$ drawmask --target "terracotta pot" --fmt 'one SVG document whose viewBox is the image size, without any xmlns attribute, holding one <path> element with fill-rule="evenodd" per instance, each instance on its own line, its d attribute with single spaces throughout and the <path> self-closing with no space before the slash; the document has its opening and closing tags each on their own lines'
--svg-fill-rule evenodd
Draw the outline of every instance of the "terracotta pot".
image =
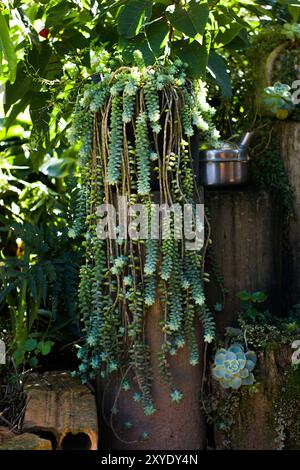
<svg viewBox="0 0 300 470">
<path fill-rule="evenodd" d="M 169 394 L 169 388 L 161 383 L 158 368 L 157 354 L 161 348 L 163 336 L 159 325 L 162 307 L 159 298 L 147 314 L 146 331 L 147 341 L 151 349 L 151 360 L 153 371 L 153 396 L 156 413 L 151 416 L 145 416 L 141 404 L 134 402 L 132 397 L 137 388 L 132 389 L 126 392 L 121 392 L 116 406 L 119 411 L 112 419 L 114 431 L 107 427 L 105 433 L 107 437 L 107 442 L 100 442 L 101 448 L 134 450 L 141 449 L 177 450 L 184 449 L 203 449 L 205 442 L 205 422 L 200 406 L 199 396 L 201 387 L 202 366 L 190 366 L 188 360 L 188 353 L 187 348 L 182 349 L 172 360 L 171 369 L 176 386 L 183 392 L 184 396 L 180 404 L 172 403 Z M 99 406 L 108 421 L 119 387 L 119 380 L 117 379 L 109 384 L 98 379 L 98 393 Z M 148 439 L 141 441 L 141 437 L 144 432 L 149 433 Z M 133 426 L 126 430 L 126 422 L 128 428 L 128 421 Z M 200 355 L 203 361 L 203 354 Z M 117 434 L 122 439 L 118 439 Z"/>
</svg>

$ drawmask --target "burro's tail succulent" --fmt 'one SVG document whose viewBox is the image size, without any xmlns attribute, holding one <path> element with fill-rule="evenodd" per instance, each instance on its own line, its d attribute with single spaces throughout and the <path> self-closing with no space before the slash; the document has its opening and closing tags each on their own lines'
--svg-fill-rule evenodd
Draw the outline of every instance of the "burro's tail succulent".
<svg viewBox="0 0 300 470">
<path fill-rule="evenodd" d="M 256 354 L 252 351 L 244 352 L 244 348 L 242 344 L 237 343 L 233 344 L 227 349 L 222 348 L 217 350 L 212 370 L 212 374 L 215 379 L 218 380 L 222 387 L 227 389 L 228 388 L 238 389 L 243 385 L 252 385 L 254 382 L 254 376 L 252 372 L 255 366 L 257 359 Z"/>
</svg>

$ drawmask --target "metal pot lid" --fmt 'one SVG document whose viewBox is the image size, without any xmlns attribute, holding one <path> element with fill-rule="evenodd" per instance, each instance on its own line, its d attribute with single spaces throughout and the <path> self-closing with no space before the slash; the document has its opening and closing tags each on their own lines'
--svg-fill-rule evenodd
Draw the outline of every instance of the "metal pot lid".
<svg viewBox="0 0 300 470">
<path fill-rule="evenodd" d="M 224 161 L 247 162 L 249 159 L 248 152 L 242 149 L 212 149 L 208 150 L 199 152 L 200 161 L 211 161 L 226 162 Z"/>
</svg>

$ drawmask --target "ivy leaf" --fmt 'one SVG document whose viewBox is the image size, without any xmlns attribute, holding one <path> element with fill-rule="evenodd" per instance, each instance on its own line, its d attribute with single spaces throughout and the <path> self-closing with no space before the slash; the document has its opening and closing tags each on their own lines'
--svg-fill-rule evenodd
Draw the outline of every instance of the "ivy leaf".
<svg viewBox="0 0 300 470">
<path fill-rule="evenodd" d="M 15 48 L 10 36 L 9 29 L 6 19 L 2 12 L 0 10 L 0 47 L 4 54 L 6 60 L 7 60 L 10 73 L 10 82 L 13 83 L 16 77 L 17 59 Z"/>
<path fill-rule="evenodd" d="M 36 357 L 32 357 L 31 359 L 30 357 L 29 363 L 32 368 L 38 367 L 37 366 L 39 362 L 37 358 Z"/>
<path fill-rule="evenodd" d="M 226 63 L 220 55 L 211 50 L 208 62 L 208 69 L 210 73 L 220 87 L 222 95 L 226 98 L 232 98 L 232 92 L 231 81 L 228 73 L 226 67 Z"/>
<path fill-rule="evenodd" d="M 260 303 L 264 302 L 267 298 L 267 295 L 263 292 L 259 291 L 252 293 L 252 301 L 255 302 Z"/>
<path fill-rule="evenodd" d="M 214 310 L 217 312 L 221 312 L 223 310 L 223 306 L 222 304 L 218 302 L 218 304 L 217 302 L 214 306 Z"/>
<path fill-rule="evenodd" d="M 241 301 L 247 301 L 251 300 L 251 294 L 249 292 L 245 291 L 242 291 L 237 294 L 237 295 Z"/>
<path fill-rule="evenodd" d="M 48 355 L 50 352 L 54 343 L 54 342 L 49 340 L 47 341 L 40 341 L 38 344 L 38 348 L 42 355 Z"/>
<path fill-rule="evenodd" d="M 122 10 L 119 16 L 118 21 L 118 31 L 120 35 L 126 38 L 132 38 L 138 34 L 140 30 L 143 20 L 146 16 L 149 19 L 151 15 L 153 0 L 130 0 L 125 6 Z"/>
<path fill-rule="evenodd" d="M 32 351 L 37 347 L 37 341 L 35 339 L 31 338 L 30 338 L 25 341 L 24 346 L 25 351 L 31 352 Z"/>
</svg>

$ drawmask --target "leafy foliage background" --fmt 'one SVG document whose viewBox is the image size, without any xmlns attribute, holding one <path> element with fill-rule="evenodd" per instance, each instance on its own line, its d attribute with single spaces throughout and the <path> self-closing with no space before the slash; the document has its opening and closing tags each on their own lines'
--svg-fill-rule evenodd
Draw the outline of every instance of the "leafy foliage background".
<svg viewBox="0 0 300 470">
<path fill-rule="evenodd" d="M 75 204 L 81 184 L 77 159 L 78 147 L 70 145 L 67 136 L 71 121 L 71 114 L 78 94 L 82 86 L 102 73 L 109 61 L 111 68 L 132 64 L 133 50 L 140 49 L 147 64 L 152 64 L 159 60 L 178 57 L 188 64 L 188 72 L 191 77 L 201 77 L 209 80 L 219 103 L 226 107 L 232 97 L 229 58 L 248 48 L 252 37 L 264 23 L 281 21 L 281 16 L 287 12 L 294 22 L 298 20 L 299 6 L 297 1 L 178 0 L 98 0 L 3 0 L 0 9 L 0 82 L 6 86 L 3 116 L 0 120 L 0 191 L 1 250 L 0 273 L 2 282 L 0 299 L 1 311 L 0 322 L 18 364 L 28 361 L 35 367 L 39 355 L 47 355 L 56 342 L 71 342 L 80 336 L 77 305 L 78 268 L 81 261 L 83 239 L 72 230 L 76 219 Z"/>
</svg>

